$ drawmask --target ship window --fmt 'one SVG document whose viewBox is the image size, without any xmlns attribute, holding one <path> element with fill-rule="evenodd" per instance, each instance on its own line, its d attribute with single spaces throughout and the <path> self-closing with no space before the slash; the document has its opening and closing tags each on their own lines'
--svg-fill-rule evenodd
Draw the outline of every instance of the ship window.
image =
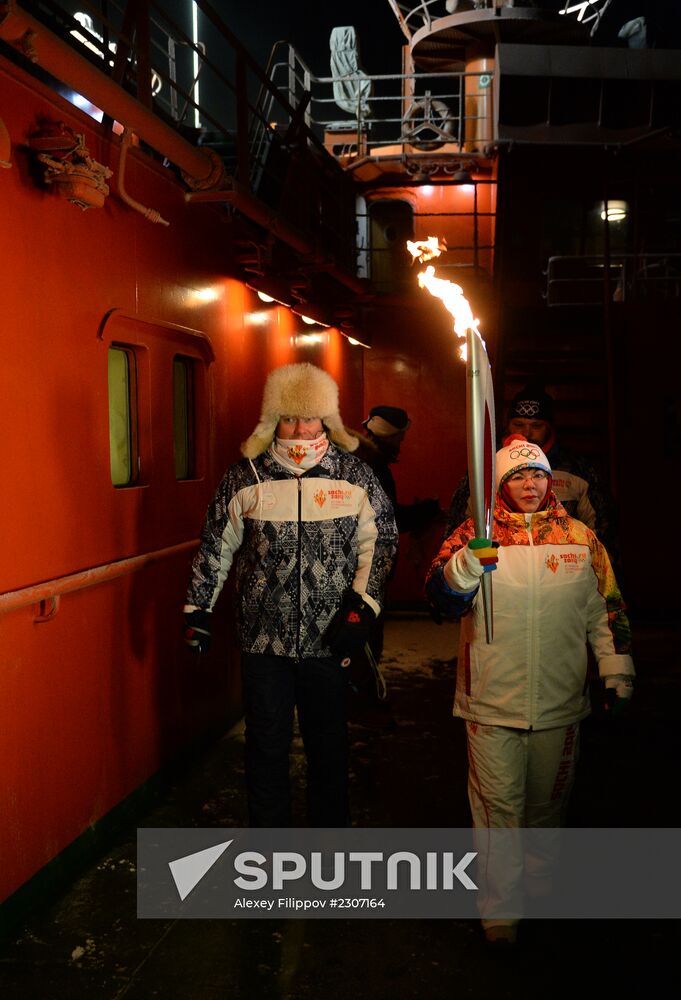
<svg viewBox="0 0 681 1000">
<path fill-rule="evenodd" d="M 179 480 L 193 478 L 195 471 L 194 412 L 194 363 L 192 359 L 176 355 L 173 361 L 173 413 L 175 477 Z"/>
<path fill-rule="evenodd" d="M 134 351 L 118 346 L 112 346 L 108 353 L 108 380 L 110 459 L 111 478 L 113 486 L 126 486 L 133 483 L 137 472 L 135 402 L 134 396 L 135 390 L 136 372 Z"/>
</svg>

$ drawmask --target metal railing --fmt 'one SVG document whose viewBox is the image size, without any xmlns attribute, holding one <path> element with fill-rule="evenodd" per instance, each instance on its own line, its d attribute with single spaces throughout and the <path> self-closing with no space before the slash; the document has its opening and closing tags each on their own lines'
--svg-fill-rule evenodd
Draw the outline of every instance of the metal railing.
<svg viewBox="0 0 681 1000">
<path fill-rule="evenodd" d="M 0 594 L 0 615 L 36 604 L 50 603 L 52 608 L 36 620 L 47 621 L 52 619 L 58 608 L 58 603 L 61 596 L 106 583 L 125 575 L 131 574 L 162 560 L 185 554 L 196 549 L 200 543 L 200 539 L 192 539 L 172 546 L 103 564 L 36 584 Z"/>
<path fill-rule="evenodd" d="M 546 272 L 546 289 L 544 296 L 549 306 L 564 305 L 602 305 L 605 281 L 607 277 L 613 302 L 670 300 L 681 298 L 681 253 L 612 254 L 607 265 L 605 256 L 554 256 L 549 258 Z"/>
<path fill-rule="evenodd" d="M 283 183 L 283 167 L 276 151 L 289 140 L 291 128 L 311 146 L 334 148 L 329 134 L 338 137 L 338 146 L 350 145 L 367 153 L 383 145 L 409 145 L 415 151 L 432 152 L 451 142 L 462 149 L 468 138 L 478 134 L 480 121 L 491 120 L 491 75 L 487 73 L 422 73 L 369 76 L 371 111 L 349 116 L 336 106 L 333 77 L 316 77 L 289 43 L 276 43 L 266 71 L 260 68 L 206 0 L 195 0 L 201 15 L 204 42 L 197 40 L 190 23 L 179 23 L 155 0 L 125 3 L 121 0 L 23 0 L 23 6 L 52 30 L 191 141 L 214 149 L 222 158 L 229 174 L 256 192 L 267 173 L 274 185 Z M 67 92 L 63 95 L 97 116 L 97 109 L 88 108 L 83 96 Z M 343 78 L 349 87 L 368 79 L 364 73 Z"/>
<path fill-rule="evenodd" d="M 403 32 L 408 39 L 424 27 L 430 29 L 434 21 L 447 17 L 450 13 L 461 14 L 477 10 L 491 10 L 524 5 L 516 0 L 463 0 L 454 6 L 452 10 L 447 10 L 445 0 L 387 0 L 397 19 Z M 602 16 L 610 5 L 611 0 L 592 0 L 587 4 L 575 3 L 571 5 L 567 4 L 558 12 L 585 24 L 591 24 L 591 35 L 599 28 Z M 546 9 L 555 13 L 555 5 L 546 4 Z M 536 0 L 530 5 L 540 8 L 544 5 Z"/>
<path fill-rule="evenodd" d="M 357 254 L 352 184 L 327 153 L 353 149 L 356 160 L 373 153 L 405 156 L 407 169 L 413 159 L 444 156 L 453 173 L 457 168 L 455 153 L 471 152 L 470 136 L 480 134 L 481 121 L 491 121 L 491 75 L 486 73 L 422 73 L 370 76 L 369 109 L 349 117 L 336 106 L 333 77 L 316 77 L 288 43 L 275 45 L 267 72 L 259 67 L 207 0 L 195 0 L 200 15 L 198 32 L 190 23 L 189 4 L 172 17 L 157 0 L 18 0 L 21 6 L 158 118 L 196 147 L 207 147 L 220 156 L 231 179 L 305 234 L 308 245 L 321 245 L 342 266 L 354 272 Z M 95 118 L 103 119 L 103 113 L 64 85 L 62 94 Z M 348 84 L 364 82 L 367 76 L 359 73 L 344 80 Z M 293 170 L 293 157 L 302 147 L 313 155 L 297 159 Z"/>
<path fill-rule="evenodd" d="M 397 146 L 410 147 L 412 152 L 433 152 L 451 142 L 461 150 L 480 134 L 480 122 L 491 122 L 492 76 L 490 72 L 450 72 L 370 75 L 363 73 L 345 75 L 342 80 L 359 94 L 363 84 L 369 83 L 371 91 L 367 101 L 371 111 L 363 110 L 359 101 L 356 115 L 352 117 L 339 110 L 334 93 L 335 77 L 316 77 L 289 43 L 282 41 L 274 45 L 267 68 L 267 75 L 292 108 L 302 109 L 304 122 L 329 149 L 335 146 L 366 155 L 382 147 Z M 271 94 L 265 93 L 260 98 L 261 118 L 269 121 L 279 130 L 290 126 L 290 117 L 278 118 Z"/>
<path fill-rule="evenodd" d="M 228 174 L 239 186 L 309 234 L 309 242 L 324 243 L 330 255 L 352 268 L 354 233 L 346 218 L 351 182 L 325 154 L 320 140 L 306 124 L 298 101 L 293 107 L 242 45 L 207 0 L 194 0 L 198 15 L 198 30 L 191 24 L 191 5 L 178 6 L 172 16 L 159 0 L 18 0 L 19 6 L 141 104 L 193 146 L 210 148 L 222 161 Z M 291 168 L 294 142 L 320 154 L 306 159 L 305 190 L 318 189 L 323 213 L 313 198 L 303 200 L 296 196 L 296 181 Z M 54 86 L 71 102 L 101 122 L 103 110 L 92 105 L 87 94 L 79 94 L 58 83 Z M 288 123 L 285 130 L 271 126 L 274 121 Z"/>
</svg>

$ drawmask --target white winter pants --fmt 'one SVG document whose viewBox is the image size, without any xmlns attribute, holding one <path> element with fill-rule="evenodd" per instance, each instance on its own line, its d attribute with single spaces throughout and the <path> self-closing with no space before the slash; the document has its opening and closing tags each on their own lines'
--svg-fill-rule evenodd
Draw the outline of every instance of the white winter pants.
<svg viewBox="0 0 681 1000">
<path fill-rule="evenodd" d="M 539 897 L 550 894 L 552 867 L 556 859 L 558 834 L 549 831 L 562 825 L 573 780 L 578 750 L 579 724 L 542 731 L 530 731 L 466 722 L 469 768 L 468 790 L 474 829 L 480 876 L 480 912 L 486 926 L 514 923 L 523 915 L 523 897 Z M 506 832 L 490 836 L 484 831 L 504 827 Z M 527 830 L 541 828 L 534 838 Z"/>
</svg>

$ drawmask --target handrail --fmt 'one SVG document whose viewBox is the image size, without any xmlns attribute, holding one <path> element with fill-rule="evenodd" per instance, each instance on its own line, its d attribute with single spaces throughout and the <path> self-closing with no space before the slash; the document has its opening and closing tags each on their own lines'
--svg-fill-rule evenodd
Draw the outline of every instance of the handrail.
<svg viewBox="0 0 681 1000">
<path fill-rule="evenodd" d="M 678 298 L 681 293 L 681 253 L 646 252 L 642 253 L 615 253 L 608 256 L 606 266 L 606 255 L 558 255 L 549 257 L 543 274 L 546 279 L 546 290 L 542 293 L 549 305 L 599 305 L 604 298 L 598 289 L 607 281 L 616 282 L 612 295 L 612 300 L 619 303 L 654 291 L 665 298 Z M 559 294 L 562 287 L 584 296 L 580 299 L 572 297 L 567 300 Z M 593 294 L 586 297 L 587 291 Z"/>
<path fill-rule="evenodd" d="M 0 21 L 0 39 L 21 47 L 30 43 L 29 58 L 74 90 L 87 96 L 96 106 L 131 128 L 142 138 L 183 170 L 190 177 L 202 182 L 209 182 L 216 170 L 216 166 L 206 151 L 193 146 L 157 117 L 141 103 L 116 84 L 103 72 L 77 51 L 75 47 L 63 41 L 49 29 L 14 2 Z"/>
<path fill-rule="evenodd" d="M 60 595 L 77 591 L 101 584 L 136 571 L 155 562 L 174 556 L 198 547 L 200 539 L 193 539 L 178 544 L 151 552 L 101 565 L 16 590 L 0 594 L 0 614 L 20 609 Z"/>
<path fill-rule="evenodd" d="M 490 69 L 481 70 L 371 74 L 360 71 L 347 74 L 342 78 L 348 84 L 369 82 L 372 90 L 371 103 L 374 113 L 361 113 L 354 117 L 341 118 L 333 91 L 336 80 L 333 76 L 316 76 L 311 74 L 290 43 L 279 42 L 271 53 L 268 69 L 279 91 L 286 95 L 289 104 L 296 106 L 303 97 L 309 102 L 304 113 L 313 133 L 317 132 L 327 138 L 326 133 L 354 129 L 363 136 L 362 145 L 374 155 L 381 147 L 392 144 L 413 145 L 418 153 L 421 143 L 423 151 L 430 151 L 435 141 L 458 143 L 462 149 L 466 139 L 466 134 L 476 122 L 489 119 L 490 109 L 480 113 L 478 107 L 465 108 L 464 99 L 486 99 L 492 95 L 490 87 L 494 74 Z M 288 120 L 278 120 L 274 110 L 269 109 L 263 117 L 281 129 L 288 127 Z M 296 70 L 302 68 L 307 75 L 303 87 L 297 71 L 292 73 L 292 67 Z M 410 82 L 410 94 L 405 107 L 404 83 Z M 278 51 L 285 48 L 289 57 L 283 60 Z M 377 92 L 376 84 L 383 85 L 383 92 Z M 428 90 L 434 84 L 435 93 Z"/>
</svg>

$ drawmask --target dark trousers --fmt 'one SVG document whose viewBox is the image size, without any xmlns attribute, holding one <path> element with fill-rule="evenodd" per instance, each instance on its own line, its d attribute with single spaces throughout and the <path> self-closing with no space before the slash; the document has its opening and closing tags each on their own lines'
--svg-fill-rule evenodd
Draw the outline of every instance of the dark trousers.
<svg viewBox="0 0 681 1000">
<path fill-rule="evenodd" d="M 336 827 L 348 825 L 348 747 L 346 717 L 346 673 L 335 658 L 306 658 L 298 661 L 287 657 L 242 653 L 242 681 L 246 747 L 245 762 L 250 825 L 254 827 L 285 827 L 291 825 L 291 812 L 289 778 L 289 752 L 293 731 L 294 707 L 298 709 L 298 720 L 307 760 L 307 804 L 309 825 L 317 827 Z"/>
</svg>

